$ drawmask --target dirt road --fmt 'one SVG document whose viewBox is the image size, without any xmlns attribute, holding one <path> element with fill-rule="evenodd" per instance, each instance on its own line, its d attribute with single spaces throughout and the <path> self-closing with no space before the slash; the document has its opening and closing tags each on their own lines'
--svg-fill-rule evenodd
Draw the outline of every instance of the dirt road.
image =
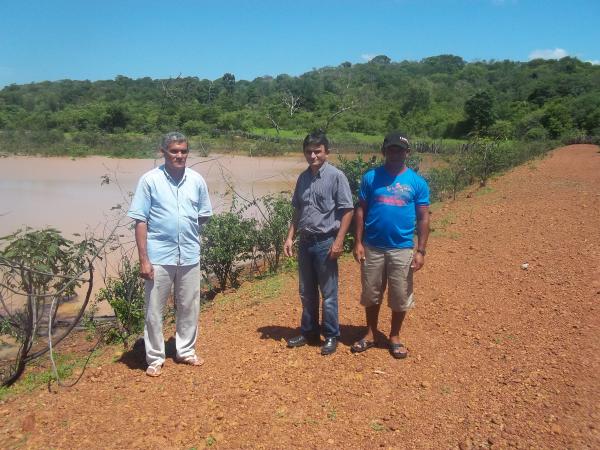
<svg viewBox="0 0 600 450">
<path fill-rule="evenodd" d="M 407 360 L 394 360 L 383 346 L 358 355 L 350 354 L 349 345 L 362 334 L 363 310 L 358 304 L 359 268 L 349 257 L 341 263 L 341 304 L 342 344 L 335 355 L 322 358 L 316 346 L 286 350 L 284 339 L 295 334 L 300 314 L 296 275 L 284 277 L 281 286 L 271 279 L 244 286 L 239 292 L 218 298 L 214 307 L 202 313 L 198 350 L 208 362 L 200 370 L 176 364 L 169 358 L 160 379 L 146 378 L 140 349 L 125 354 L 113 363 L 108 355 L 101 367 L 90 369 L 76 387 L 51 393 L 43 389 L 0 403 L 0 446 L 24 448 L 314 448 L 600 448 L 600 154 L 597 147 L 581 145 L 556 150 L 543 160 L 531 162 L 489 182 L 488 187 L 433 210 L 433 232 L 423 270 L 416 275 L 417 308 L 407 316 L 402 335 L 410 353 Z M 389 313 L 382 310 L 383 333 L 389 330 Z"/>
</svg>

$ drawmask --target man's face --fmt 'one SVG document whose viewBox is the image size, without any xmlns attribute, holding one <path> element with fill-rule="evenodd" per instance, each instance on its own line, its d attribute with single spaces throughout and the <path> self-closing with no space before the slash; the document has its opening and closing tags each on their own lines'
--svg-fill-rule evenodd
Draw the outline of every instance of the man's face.
<svg viewBox="0 0 600 450">
<path fill-rule="evenodd" d="M 162 151 L 164 155 L 165 159 L 165 164 L 168 169 L 177 170 L 181 170 L 185 168 L 188 155 L 189 151 L 187 142 L 183 141 L 184 142 L 170 142 L 166 150 L 164 148 Z"/>
<path fill-rule="evenodd" d="M 316 172 L 320 169 L 328 158 L 328 151 L 325 150 L 325 146 L 323 145 L 316 146 L 315 145 L 304 147 L 304 155 L 312 171 Z"/>
<path fill-rule="evenodd" d="M 382 151 L 384 155 L 386 163 L 389 163 L 399 165 L 405 164 L 407 156 L 410 150 L 397 146 L 389 146 Z"/>
</svg>

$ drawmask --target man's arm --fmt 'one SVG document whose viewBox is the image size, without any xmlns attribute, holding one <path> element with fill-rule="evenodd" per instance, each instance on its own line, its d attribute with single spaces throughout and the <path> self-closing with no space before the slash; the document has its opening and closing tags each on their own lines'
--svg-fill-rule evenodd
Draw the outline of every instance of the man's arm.
<svg viewBox="0 0 600 450">
<path fill-rule="evenodd" d="M 342 216 L 340 220 L 340 227 L 337 234 L 336 238 L 333 243 L 329 253 L 329 259 L 337 259 L 343 252 L 343 248 L 344 238 L 348 230 L 352 220 L 353 214 L 353 209 L 345 209 Z"/>
<path fill-rule="evenodd" d="M 136 219 L 135 230 L 135 237 L 138 250 L 140 266 L 140 276 L 145 279 L 152 280 L 154 275 L 153 267 L 149 260 L 147 252 L 147 223 L 143 221 Z"/>
<path fill-rule="evenodd" d="M 365 259 L 364 245 L 362 244 L 364 232 L 364 223 L 365 209 L 362 201 L 360 201 L 355 211 L 355 242 L 353 252 L 354 257 L 357 262 L 362 263 Z"/>
<path fill-rule="evenodd" d="M 299 217 L 299 213 L 298 209 L 294 209 L 293 216 L 288 230 L 288 234 L 286 239 L 284 243 L 284 254 L 289 257 L 293 256 L 293 241 L 295 234 Z"/>
<path fill-rule="evenodd" d="M 421 252 L 425 252 L 429 234 L 429 207 L 426 205 L 416 207 L 417 221 L 417 233 L 418 237 L 417 242 L 417 246 L 413 258 L 412 267 L 415 272 L 421 269 L 424 264 L 424 254 Z"/>
</svg>

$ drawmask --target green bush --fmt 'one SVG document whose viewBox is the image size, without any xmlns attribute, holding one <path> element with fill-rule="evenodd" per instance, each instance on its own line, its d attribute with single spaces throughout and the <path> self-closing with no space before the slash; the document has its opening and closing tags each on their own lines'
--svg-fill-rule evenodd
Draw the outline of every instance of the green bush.
<svg viewBox="0 0 600 450">
<path fill-rule="evenodd" d="M 447 167 L 435 168 L 428 171 L 424 176 L 429 186 L 430 199 L 433 203 L 445 200 L 448 198 L 455 198 L 458 191 L 466 186 L 468 181 L 467 172 L 463 160 L 458 160 Z"/>
<path fill-rule="evenodd" d="M 336 167 L 344 173 L 348 180 L 352 195 L 354 204 L 358 203 L 358 195 L 360 187 L 360 182 L 364 174 L 371 169 L 380 166 L 383 161 L 375 156 L 373 156 L 364 161 L 362 153 L 358 153 L 354 159 L 345 158 L 343 155 L 340 155 Z"/>
<path fill-rule="evenodd" d="M 43 324 L 51 324 L 56 319 L 61 303 L 56 300 L 75 294 L 76 288 L 85 283 L 92 283 L 91 279 L 84 279 L 85 272 L 92 273 L 89 259 L 95 250 L 95 240 L 87 239 L 77 243 L 64 238 L 59 231 L 51 228 L 36 230 L 27 228 L 0 238 L 0 317 L 0 333 L 13 336 L 20 346 L 15 357 L 8 365 L 9 370 L 5 371 L 6 366 L 0 370 L 0 385 L 10 385 L 22 374 L 26 364 L 44 354 L 49 348 L 48 342 L 40 345 L 39 332 Z M 58 344 L 72 329 L 72 326 L 61 335 L 54 338 L 54 345 Z M 82 314 L 89 299 L 89 293 L 81 306 L 78 314 Z M 34 343 L 37 349 L 33 351 Z"/>
<path fill-rule="evenodd" d="M 249 152 L 249 156 L 275 156 L 283 154 L 284 152 L 281 145 L 277 143 L 266 140 L 261 139 L 253 143 L 250 147 Z"/>
<path fill-rule="evenodd" d="M 243 218 L 238 214 L 230 212 L 214 215 L 204 227 L 202 233 L 201 266 L 207 277 L 214 275 L 217 279 L 221 290 L 225 289 L 228 284 L 233 287 L 237 287 L 239 283 L 239 276 L 242 270 L 240 264 L 251 257 L 255 230 L 255 221 Z"/>
<path fill-rule="evenodd" d="M 269 272 L 274 273 L 279 269 L 283 252 L 283 244 L 288 232 L 288 228 L 292 218 L 293 210 L 289 195 L 278 194 L 280 195 L 268 195 L 258 200 L 263 206 L 259 206 L 262 216 L 259 226 L 255 235 L 255 244 L 256 248 L 262 255 L 267 264 Z"/>
<path fill-rule="evenodd" d="M 100 289 L 96 297 L 97 302 L 107 301 L 114 311 L 117 322 L 116 327 L 109 328 L 106 335 L 107 342 L 122 342 L 127 348 L 132 339 L 134 339 L 142 333 L 144 328 L 144 281 L 139 275 L 139 263 L 132 264 L 126 257 L 122 261 L 117 278 L 109 278 L 104 288 Z"/>
<path fill-rule="evenodd" d="M 477 138 L 466 145 L 466 165 L 468 173 L 471 177 L 478 180 L 481 186 L 485 186 L 487 181 L 492 174 L 507 166 L 503 163 L 503 156 L 501 148 L 498 141 L 482 138 Z"/>
</svg>

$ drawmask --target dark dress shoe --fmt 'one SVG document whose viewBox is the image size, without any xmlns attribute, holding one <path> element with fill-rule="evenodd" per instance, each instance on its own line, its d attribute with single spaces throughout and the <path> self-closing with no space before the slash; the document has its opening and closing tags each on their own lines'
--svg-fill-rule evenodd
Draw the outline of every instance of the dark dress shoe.
<svg viewBox="0 0 600 450">
<path fill-rule="evenodd" d="M 287 347 L 290 348 L 300 347 L 305 345 L 308 343 L 308 339 L 306 337 L 302 335 L 298 335 L 289 339 L 287 342 Z"/>
<path fill-rule="evenodd" d="M 327 337 L 329 338 L 325 338 L 325 342 L 323 346 L 321 348 L 321 354 L 324 355 L 329 355 L 335 352 L 337 348 L 337 338 L 335 337 Z"/>
</svg>

